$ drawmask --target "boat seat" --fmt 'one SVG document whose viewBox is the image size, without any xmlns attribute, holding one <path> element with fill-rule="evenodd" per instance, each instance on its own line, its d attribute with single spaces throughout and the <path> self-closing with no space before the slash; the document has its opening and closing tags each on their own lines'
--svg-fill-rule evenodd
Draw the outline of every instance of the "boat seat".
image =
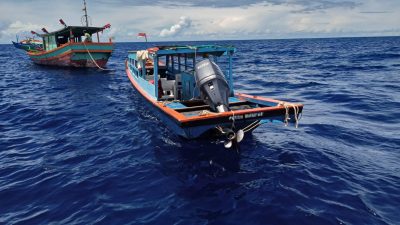
<svg viewBox="0 0 400 225">
<path fill-rule="evenodd" d="M 168 80 L 165 78 L 160 78 L 164 96 L 170 98 L 175 98 L 175 91 L 174 93 L 175 87 L 175 80 Z"/>
</svg>

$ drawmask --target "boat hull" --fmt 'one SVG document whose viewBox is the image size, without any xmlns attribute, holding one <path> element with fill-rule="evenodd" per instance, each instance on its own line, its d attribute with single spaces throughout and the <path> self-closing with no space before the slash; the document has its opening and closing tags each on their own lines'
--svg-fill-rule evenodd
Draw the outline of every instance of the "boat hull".
<svg viewBox="0 0 400 225">
<path fill-rule="evenodd" d="M 19 43 L 12 41 L 13 44 L 15 48 L 21 49 L 27 51 L 40 51 L 42 48 L 42 46 L 38 44 L 27 44 Z"/>
<path fill-rule="evenodd" d="M 41 65 L 57 66 L 68 67 L 105 67 L 106 64 L 113 51 L 113 43 L 69 43 L 59 47 L 50 51 L 46 51 L 34 52 L 35 53 L 28 52 L 29 56 L 34 63 Z"/>
<path fill-rule="evenodd" d="M 219 136 L 222 134 L 215 128 L 219 127 L 230 128 L 234 127 L 235 130 L 247 128 L 247 132 L 250 132 L 255 129 L 258 125 L 250 126 L 258 121 L 262 121 L 263 123 L 270 122 L 284 121 L 286 111 L 285 107 L 271 107 L 271 109 L 262 108 L 258 108 L 250 110 L 239 110 L 233 113 L 232 112 L 228 112 L 216 115 L 200 116 L 193 118 L 185 118 L 170 108 L 165 106 L 162 102 L 158 102 L 155 98 L 148 94 L 145 90 L 141 88 L 137 77 L 132 74 L 126 61 L 126 72 L 129 79 L 134 88 L 139 92 L 150 105 L 154 114 L 158 118 L 171 130 L 176 134 L 187 139 L 193 139 L 208 136 Z M 237 97 L 244 99 L 254 97 L 249 95 L 244 95 L 238 94 Z M 294 113 L 294 108 L 287 108 L 288 112 L 292 118 Z M 277 100 L 267 99 L 275 105 L 279 103 Z M 298 113 L 301 113 L 303 105 L 299 104 L 298 107 Z M 257 101 L 264 101 L 263 98 L 255 97 Z"/>
</svg>

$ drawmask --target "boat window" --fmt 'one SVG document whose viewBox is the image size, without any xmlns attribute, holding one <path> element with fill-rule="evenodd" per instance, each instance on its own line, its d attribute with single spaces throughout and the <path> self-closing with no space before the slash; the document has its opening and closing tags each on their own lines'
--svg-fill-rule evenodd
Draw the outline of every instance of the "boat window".
<svg viewBox="0 0 400 225">
<path fill-rule="evenodd" d="M 47 36 L 46 46 L 46 50 L 51 50 L 57 48 L 57 45 L 55 36 Z"/>
<path fill-rule="evenodd" d="M 68 42 L 68 37 L 66 36 L 58 36 L 57 39 L 57 46 L 63 45 L 64 44 Z"/>
<path fill-rule="evenodd" d="M 43 46 L 44 50 L 48 50 L 48 38 L 47 37 L 43 37 Z"/>
</svg>

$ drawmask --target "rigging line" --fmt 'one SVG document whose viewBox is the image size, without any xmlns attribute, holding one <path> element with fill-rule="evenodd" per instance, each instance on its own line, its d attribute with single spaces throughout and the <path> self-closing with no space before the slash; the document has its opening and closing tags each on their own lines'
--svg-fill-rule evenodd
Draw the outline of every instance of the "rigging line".
<svg viewBox="0 0 400 225">
<path fill-rule="evenodd" d="M 293 108 L 293 114 L 295 121 L 295 127 L 298 128 L 298 124 L 301 117 L 300 118 L 301 113 L 299 113 L 300 110 L 298 105 L 288 103 L 284 102 L 280 102 L 279 101 L 278 106 L 283 106 L 285 109 L 285 118 L 284 120 L 285 126 L 288 126 L 290 118 L 290 108 Z"/>
<path fill-rule="evenodd" d="M 249 124 L 249 125 L 242 129 L 244 132 L 248 132 L 250 130 L 254 128 L 252 127 L 255 127 L 259 125 L 260 125 L 260 120 L 257 120 L 253 122 Z"/>
<path fill-rule="evenodd" d="M 232 114 L 232 129 L 236 128 L 235 127 L 235 115 L 234 110 L 231 110 Z"/>
<path fill-rule="evenodd" d="M 115 71 L 112 69 L 106 69 L 99 66 L 92 56 L 87 47 L 85 43 L 86 42 L 81 42 L 84 44 L 85 48 L 89 55 L 93 63 L 100 69 L 104 71 Z"/>
<path fill-rule="evenodd" d="M 243 130 L 245 133 L 254 129 L 261 125 L 261 123 L 255 123 L 253 126 L 249 127 L 246 128 L 248 129 L 243 129 Z"/>
</svg>

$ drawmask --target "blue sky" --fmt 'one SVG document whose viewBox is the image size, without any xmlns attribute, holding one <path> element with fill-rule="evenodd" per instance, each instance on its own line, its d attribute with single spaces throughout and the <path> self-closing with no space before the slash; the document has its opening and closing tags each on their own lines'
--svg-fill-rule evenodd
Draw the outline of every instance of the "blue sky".
<svg viewBox="0 0 400 225">
<path fill-rule="evenodd" d="M 174 0 L 170 1 L 162 0 L 112 0 L 87 0 L 89 14 L 94 26 L 101 26 L 111 22 L 112 29 L 104 33 L 104 38 L 112 37 L 117 41 L 144 41 L 137 38 L 137 32 L 146 32 L 151 41 L 240 39 L 308 38 L 317 37 L 368 36 L 383 36 L 400 35 L 400 0 L 255 0 Z M 15 38 L 17 32 L 22 37 L 28 34 L 30 30 L 40 31 L 42 27 L 52 30 L 59 29 L 58 19 L 63 18 L 68 25 L 81 25 L 82 5 L 82 0 L 37 0 L 33 1 L 15 0 L 0 0 L 0 43 L 8 43 Z"/>
</svg>

